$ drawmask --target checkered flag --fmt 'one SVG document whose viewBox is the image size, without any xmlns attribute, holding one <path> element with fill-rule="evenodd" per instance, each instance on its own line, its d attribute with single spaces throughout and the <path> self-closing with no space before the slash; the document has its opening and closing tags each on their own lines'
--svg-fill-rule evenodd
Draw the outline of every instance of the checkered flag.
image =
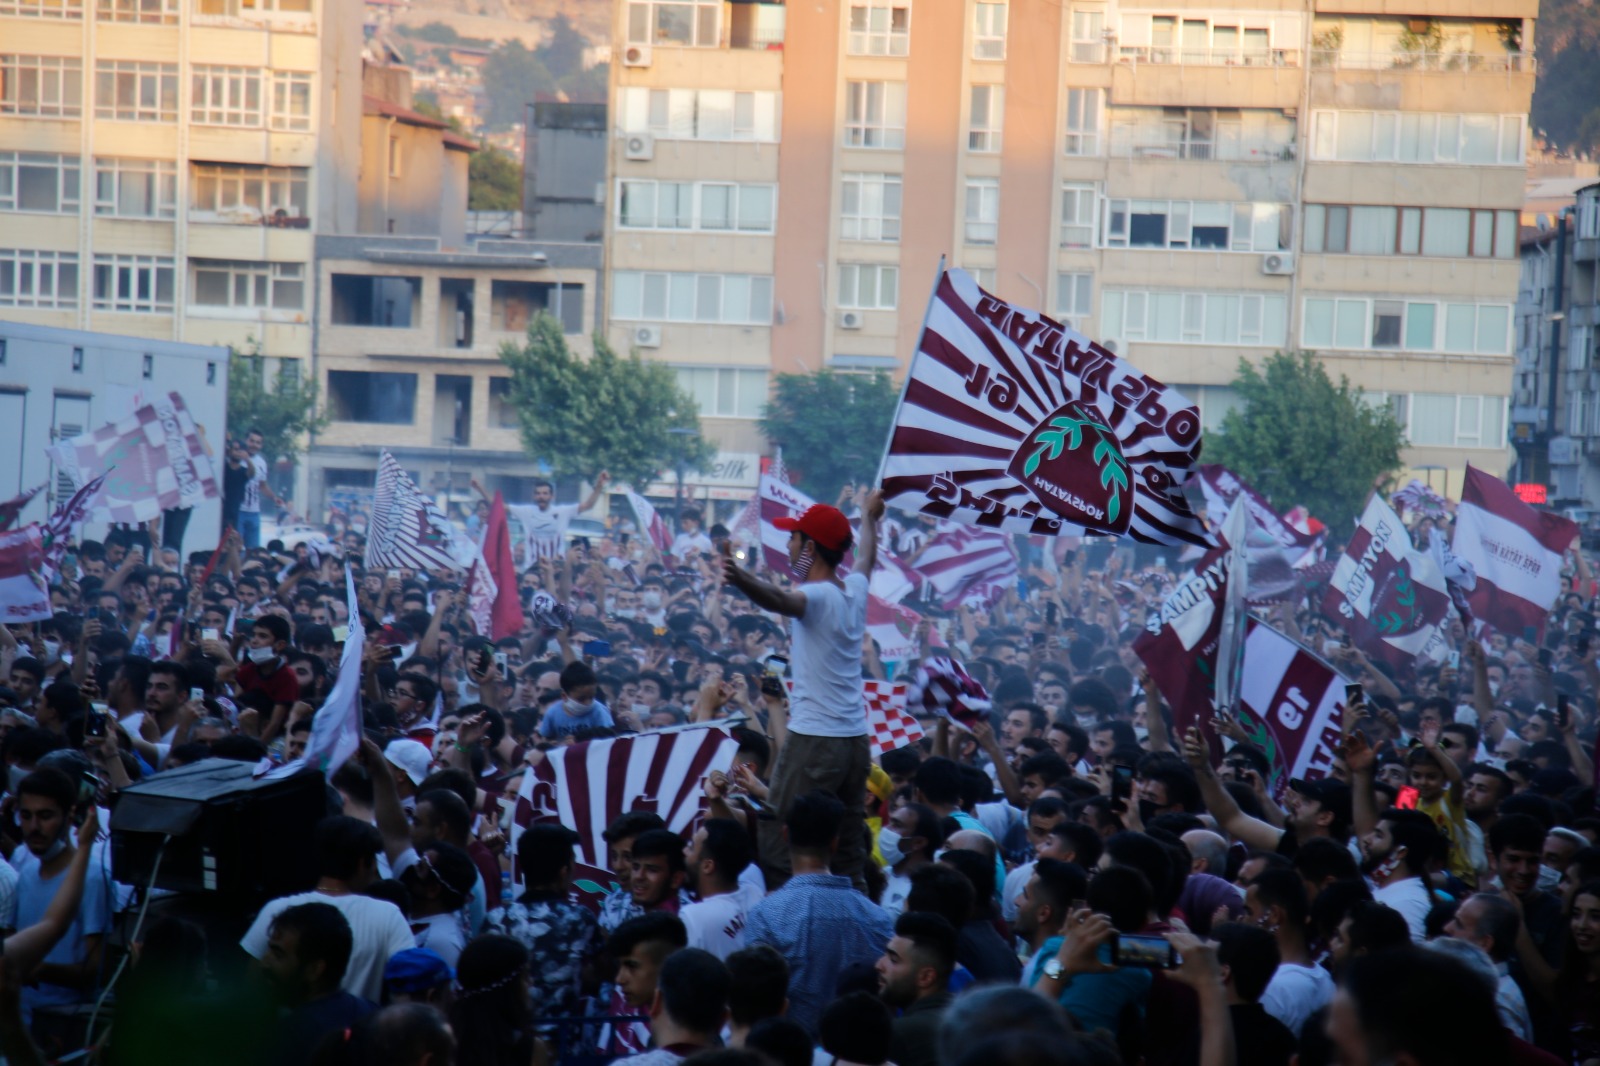
<svg viewBox="0 0 1600 1066">
<path fill-rule="evenodd" d="M 874 758 L 879 758 L 887 752 L 915 743 L 925 735 L 924 727 L 907 712 L 907 685 L 903 682 L 864 680 L 863 684 L 870 744 Z"/>
<path fill-rule="evenodd" d="M 947 718 L 954 724 L 969 731 L 980 720 L 985 717 L 991 706 L 987 692 L 959 663 L 949 658 L 937 657 L 926 660 L 917 671 L 907 703 L 920 707 L 928 713 Z"/>
<path fill-rule="evenodd" d="M 129 416 L 82 435 L 58 442 L 46 450 L 57 469 L 81 489 L 116 467 L 117 475 L 93 501 L 92 515 L 110 523 L 137 524 L 155 518 L 165 509 L 193 506 L 203 500 L 219 496 L 216 473 L 193 418 L 179 394 L 174 391 L 141 406 Z"/>
</svg>

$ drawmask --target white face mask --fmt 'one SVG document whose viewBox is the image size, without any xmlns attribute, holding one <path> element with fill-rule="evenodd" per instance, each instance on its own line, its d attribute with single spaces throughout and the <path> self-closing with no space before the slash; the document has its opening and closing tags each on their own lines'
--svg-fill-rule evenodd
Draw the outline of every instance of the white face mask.
<svg viewBox="0 0 1600 1066">
<path fill-rule="evenodd" d="M 650 714 L 652 709 L 650 705 L 639 703 L 633 703 L 631 706 L 633 713 L 643 718 Z"/>
<path fill-rule="evenodd" d="M 60 642 L 47 640 L 43 642 L 44 646 L 46 665 L 53 664 L 59 660 L 59 654 L 61 646 Z"/>
<path fill-rule="evenodd" d="M 641 603 L 646 609 L 653 610 L 660 608 L 662 603 L 662 595 L 660 591 L 654 590 L 648 590 L 641 593 Z"/>
<path fill-rule="evenodd" d="M 254 664 L 264 664 L 276 658 L 277 654 L 274 648 L 270 646 L 264 647 L 252 647 L 247 650 L 247 656 Z"/>
<path fill-rule="evenodd" d="M 570 700 L 565 700 L 565 708 L 568 714 L 574 717 L 582 717 L 588 715 L 594 708 L 595 704 L 593 700 L 583 703 Z"/>
<path fill-rule="evenodd" d="M 886 863 L 891 867 L 897 864 L 905 858 L 901 845 L 903 838 L 901 834 L 886 824 L 879 830 L 877 840 L 879 852 Z"/>
</svg>

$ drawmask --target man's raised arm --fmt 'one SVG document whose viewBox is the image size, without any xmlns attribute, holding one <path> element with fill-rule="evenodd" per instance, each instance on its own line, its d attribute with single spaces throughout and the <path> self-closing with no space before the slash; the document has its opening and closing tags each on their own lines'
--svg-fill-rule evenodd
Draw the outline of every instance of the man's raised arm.
<svg viewBox="0 0 1600 1066">
<path fill-rule="evenodd" d="M 803 616 L 806 608 L 806 598 L 803 592 L 782 589 L 772 583 L 761 580 L 738 566 L 733 557 L 731 543 L 725 541 L 722 545 L 724 581 L 743 591 L 758 607 L 786 616 L 798 618 Z"/>
</svg>

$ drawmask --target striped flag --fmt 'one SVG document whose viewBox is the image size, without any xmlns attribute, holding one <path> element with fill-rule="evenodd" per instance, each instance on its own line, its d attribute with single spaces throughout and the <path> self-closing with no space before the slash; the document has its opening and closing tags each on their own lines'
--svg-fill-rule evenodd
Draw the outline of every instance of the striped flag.
<svg viewBox="0 0 1600 1066">
<path fill-rule="evenodd" d="M 0 623 L 17 624 L 53 618 L 49 587 L 43 573 L 45 552 L 41 527 L 34 522 L 17 530 L 0 532 Z"/>
<path fill-rule="evenodd" d="M 1086 338 L 1042 314 L 1007 303 L 981 290 L 967 273 L 952 269 L 943 274 L 932 297 L 879 479 L 889 506 L 1012 533 L 1071 535 L 1094 531 L 1155 543 L 1207 543 L 1205 529 L 1180 492 L 1200 449 L 1200 415 L 1193 403 Z"/>
<path fill-rule="evenodd" d="M 1578 526 L 1568 518 L 1536 509 L 1521 501 L 1506 483 L 1469 465 L 1464 489 L 1457 510 L 1451 549 L 1461 562 L 1475 570 L 1477 581 L 1466 597 L 1474 618 L 1508 635 L 1519 638 L 1531 629 L 1537 637 L 1542 635 L 1546 619 L 1560 594 L 1563 556 L 1578 535 Z"/>
<path fill-rule="evenodd" d="M 44 571 L 47 579 L 52 580 L 59 570 L 68 545 L 92 512 L 96 510 L 106 482 L 107 474 L 101 474 L 78 488 L 68 500 L 59 505 L 43 525 Z"/>
<path fill-rule="evenodd" d="M 465 569 L 471 565 L 476 548 L 458 535 L 442 511 L 422 493 L 389 451 L 384 450 L 381 454 L 371 509 L 364 564 L 367 569 L 407 568 L 420 571 L 438 569 Z"/>
<path fill-rule="evenodd" d="M 650 541 L 658 551 L 664 554 L 670 551 L 673 540 L 671 532 L 654 507 L 641 495 L 630 489 L 625 494 L 634 511 L 640 531 L 649 537 Z"/>
<path fill-rule="evenodd" d="M 604 829 L 621 814 L 638 809 L 659 814 L 671 830 L 686 837 L 691 833 L 704 807 L 703 784 L 712 771 L 728 771 L 739 745 L 728 732 L 716 726 L 688 726 L 572 745 L 551 750 L 545 759 L 524 776 L 514 807 L 509 851 L 514 857 L 522 830 L 532 824 L 559 823 L 578 833 L 574 882 L 583 903 L 596 910 L 611 885 Z M 514 862 L 512 879 L 520 885 L 524 874 Z"/>
<path fill-rule="evenodd" d="M 956 725 L 969 731 L 992 708 L 988 695 L 981 684 L 969 674 L 959 662 L 946 657 L 934 657 L 923 662 L 915 675 L 907 697 L 908 705 L 925 715 L 934 715 L 946 718 Z"/>
<path fill-rule="evenodd" d="M 1356 646 L 1400 668 L 1416 657 L 1435 662 L 1443 661 L 1449 650 L 1446 629 L 1450 598 L 1442 570 L 1429 552 L 1415 550 L 1402 520 L 1381 496 L 1374 494 L 1369 500 L 1357 528 L 1338 561 L 1321 605 L 1324 614 L 1340 621 Z"/>
<path fill-rule="evenodd" d="M 915 631 L 923 616 L 909 608 L 869 593 L 866 623 L 867 634 L 877 643 L 879 657 L 883 662 L 892 663 L 915 658 L 919 652 Z"/>
<path fill-rule="evenodd" d="M 1014 587 L 1020 572 L 1017 560 L 1008 536 L 994 531 L 942 522 L 928 545 L 917 557 L 915 569 L 927 583 L 926 598 L 947 610 L 955 610 L 965 602 L 991 606 L 1009 587 Z"/>
<path fill-rule="evenodd" d="M 777 574 L 789 573 L 788 544 L 790 533 L 775 528 L 774 521 L 781 517 L 797 517 L 816 501 L 773 474 L 767 473 L 760 476 L 758 492 L 760 524 L 760 542 L 766 567 Z"/>
<path fill-rule="evenodd" d="M 10 499 L 0 503 L 0 531 L 10 529 L 28 503 L 46 487 L 47 483 L 43 483 L 30 490 L 25 491 Z"/>
<path fill-rule="evenodd" d="M 1249 516 L 1255 525 L 1268 533 L 1285 551 L 1294 566 L 1299 567 L 1315 562 L 1326 532 L 1302 533 L 1276 512 L 1265 498 L 1240 477 L 1219 464 L 1209 464 L 1198 467 L 1196 480 L 1205 498 L 1207 519 L 1215 527 L 1222 524 L 1235 500 L 1244 499 Z"/>
</svg>

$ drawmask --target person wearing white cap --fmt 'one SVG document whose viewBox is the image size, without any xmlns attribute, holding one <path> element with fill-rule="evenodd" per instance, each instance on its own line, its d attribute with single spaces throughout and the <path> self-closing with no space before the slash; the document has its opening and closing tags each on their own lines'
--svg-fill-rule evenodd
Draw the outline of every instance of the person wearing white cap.
<svg viewBox="0 0 1600 1066">
<path fill-rule="evenodd" d="M 408 814 L 414 811 L 418 789 L 432 771 L 432 756 L 427 746 L 418 741 L 406 739 L 392 741 L 384 750 L 384 758 L 391 765 L 396 786 L 403 806 Z"/>
</svg>

